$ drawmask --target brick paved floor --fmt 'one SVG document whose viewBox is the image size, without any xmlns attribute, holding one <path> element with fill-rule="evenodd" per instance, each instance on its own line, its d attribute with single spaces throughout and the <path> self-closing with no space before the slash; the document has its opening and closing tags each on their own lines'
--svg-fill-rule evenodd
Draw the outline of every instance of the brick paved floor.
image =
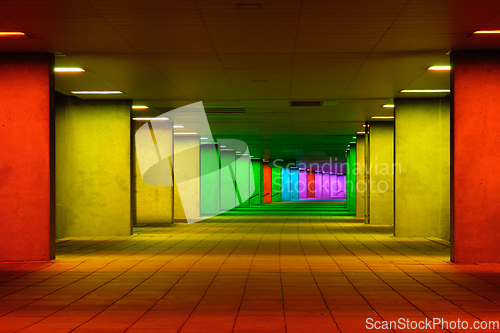
<svg viewBox="0 0 500 333">
<path fill-rule="evenodd" d="M 394 238 L 391 226 L 368 226 L 353 218 L 336 216 L 325 211 L 285 212 L 268 212 L 263 208 L 250 212 L 242 210 L 190 225 L 179 224 L 166 227 L 137 227 L 133 236 L 115 237 L 75 238 L 60 240 L 57 245 L 57 259 L 49 262 L 0 263 L 0 332 L 291 332 L 364 332 L 367 318 L 379 321 L 383 320 L 441 318 L 448 320 L 467 320 L 471 326 L 474 320 L 500 320 L 500 264 L 456 265 L 449 262 L 449 247 L 443 240 L 422 238 Z M 435 331 L 465 332 L 464 330 L 436 329 Z M 385 331 L 411 331 L 397 329 Z"/>
</svg>

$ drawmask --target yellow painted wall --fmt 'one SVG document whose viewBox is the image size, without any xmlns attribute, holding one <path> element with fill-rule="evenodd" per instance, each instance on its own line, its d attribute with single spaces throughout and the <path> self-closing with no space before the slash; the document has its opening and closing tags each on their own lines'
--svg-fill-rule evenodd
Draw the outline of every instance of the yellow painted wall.
<svg viewBox="0 0 500 333">
<path fill-rule="evenodd" d="M 59 96 L 56 107 L 56 238 L 76 236 L 118 236 L 131 234 L 131 167 L 130 115 L 131 101 L 125 100 L 81 100 L 75 97 Z"/>
<path fill-rule="evenodd" d="M 438 237 L 444 239 L 449 239 L 450 233 L 450 106 L 448 98 L 442 99 L 396 99 L 395 104 L 396 163 L 401 165 L 401 173 L 395 171 L 395 235 L 407 237 L 416 236 Z"/>
<path fill-rule="evenodd" d="M 357 191 L 356 218 L 365 218 L 365 188 L 364 184 L 365 160 L 365 140 L 364 135 L 358 135 L 356 139 L 356 159 L 357 163 L 356 174 L 356 187 Z"/>
<path fill-rule="evenodd" d="M 195 135 L 183 136 L 174 136 L 174 179 L 175 183 L 174 190 L 174 222 L 192 222 L 200 218 L 200 137 Z"/>
<path fill-rule="evenodd" d="M 137 157 L 134 150 L 135 169 L 133 170 L 135 182 L 134 190 L 135 208 L 135 212 L 136 216 L 135 223 L 140 224 L 157 224 L 172 223 L 173 186 L 155 186 L 145 183 L 142 178 Z M 155 137 L 158 141 L 159 137 L 164 140 L 170 138 L 170 143 L 162 143 L 162 152 L 172 156 L 173 152 L 173 131 L 172 124 L 162 124 L 161 130 L 165 132 L 164 135 L 158 135 L 158 129 L 155 129 Z M 144 122 L 134 122 L 135 132 L 142 126 L 148 124 Z"/>
<path fill-rule="evenodd" d="M 370 224 L 377 225 L 392 225 L 394 222 L 394 173 L 393 169 L 394 159 L 394 123 L 385 121 L 383 122 L 370 122 L 370 136 L 369 140 L 370 148 L 370 216 Z"/>
</svg>

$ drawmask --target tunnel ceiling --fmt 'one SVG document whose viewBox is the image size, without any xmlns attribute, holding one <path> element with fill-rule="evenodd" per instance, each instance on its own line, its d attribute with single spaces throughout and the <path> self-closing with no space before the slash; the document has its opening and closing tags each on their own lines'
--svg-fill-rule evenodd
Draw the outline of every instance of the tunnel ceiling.
<svg viewBox="0 0 500 333">
<path fill-rule="evenodd" d="M 56 74 L 56 90 L 69 95 L 71 90 L 122 90 L 124 95 L 98 98 L 132 99 L 135 104 L 148 105 L 153 113 L 158 109 L 173 108 L 200 101 L 207 107 L 242 109 L 241 113 L 208 115 L 214 135 L 247 139 L 267 157 L 291 157 L 293 150 L 318 151 L 318 144 L 329 146 L 331 142 L 346 141 L 373 115 L 391 115 L 393 110 L 381 107 L 395 98 L 431 96 L 420 94 L 405 97 L 399 90 L 416 89 L 449 88 L 449 72 L 427 72 L 428 66 L 449 64 L 449 50 L 500 49 L 500 38 L 470 35 L 477 29 L 500 29 L 500 2 L 495 0 L 400 0 L 382 1 L 364 0 L 342 1 L 320 0 L 255 0 L 248 6 L 239 6 L 240 0 L 160 0 L 148 1 L 126 0 L 55 0 L 39 1 L 27 0 L 5 1 L 0 2 L 0 31 L 25 31 L 31 38 L 1 38 L 0 52 L 55 52 L 57 66 L 79 66 L 87 71 L 79 74 Z M 323 106 L 291 106 L 290 101 L 321 101 Z M 433 94 L 432 97 L 442 97 L 447 94 Z M 346 136 L 334 140 L 329 136 Z"/>
</svg>

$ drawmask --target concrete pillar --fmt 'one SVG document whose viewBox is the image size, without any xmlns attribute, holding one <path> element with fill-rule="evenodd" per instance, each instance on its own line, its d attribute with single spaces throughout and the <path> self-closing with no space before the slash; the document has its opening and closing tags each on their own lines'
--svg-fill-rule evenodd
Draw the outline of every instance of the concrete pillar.
<svg viewBox="0 0 500 333">
<path fill-rule="evenodd" d="M 262 160 L 251 160 L 251 164 L 254 178 L 254 189 L 253 193 L 250 198 L 250 205 L 262 204 L 263 203 L 262 198 L 263 200 L 263 182 L 262 184 L 263 178 L 262 174 L 263 172 L 263 167 Z"/>
<path fill-rule="evenodd" d="M 200 189 L 201 193 L 200 198 L 201 216 L 212 216 L 217 215 L 220 211 L 220 180 L 219 157 L 218 149 L 216 144 L 202 144 L 200 147 L 200 171 L 201 175 L 200 184 Z"/>
<path fill-rule="evenodd" d="M 263 162 L 263 203 L 271 203 L 272 201 L 272 176 L 271 167 L 270 167 L 268 162 Z"/>
<path fill-rule="evenodd" d="M 0 224 L 2 232 L 0 234 L 0 261 L 40 261 L 53 259 L 55 255 L 55 228 L 54 189 L 54 132 L 53 119 L 54 78 L 53 74 L 54 62 L 53 56 L 49 54 L 29 54 L 0 54 L 0 105 Z"/>
<path fill-rule="evenodd" d="M 221 150 L 219 154 L 220 158 L 220 163 L 221 167 L 220 174 L 220 200 L 221 210 L 225 211 L 229 210 L 233 208 L 237 205 L 237 197 L 235 189 L 235 172 L 236 154 L 234 150 Z"/>
<path fill-rule="evenodd" d="M 346 184 L 347 182 L 346 175 L 338 175 L 337 178 L 337 187 L 338 185 L 337 192 L 337 196 L 340 198 L 347 199 L 347 188 Z"/>
<path fill-rule="evenodd" d="M 307 190 L 307 198 L 315 198 L 315 187 L 316 189 L 315 180 L 315 172 L 313 171 L 307 171 L 307 182 L 306 186 Z"/>
<path fill-rule="evenodd" d="M 131 234 L 133 217 L 131 213 L 131 121 L 130 117 L 131 101 L 125 100 L 82 100 L 78 98 L 64 96 L 58 99 L 56 109 L 56 218 L 57 238 L 81 236 L 122 236 Z"/>
<path fill-rule="evenodd" d="M 348 154 L 347 166 L 346 183 L 346 194 L 347 206 L 350 213 L 354 215 L 356 214 L 356 154 L 356 150 L 357 150 L 355 145 L 351 145 Z"/>
<path fill-rule="evenodd" d="M 323 198 L 323 193 L 322 189 L 323 181 L 323 176 L 321 172 L 315 172 L 315 198 L 319 198 L 319 199 Z"/>
<path fill-rule="evenodd" d="M 308 196 L 308 191 L 307 187 L 308 181 L 308 173 L 307 171 L 299 170 L 299 199 L 306 199 Z"/>
<path fill-rule="evenodd" d="M 330 194 L 330 174 L 328 173 L 323 173 L 322 176 L 322 197 L 325 198 L 329 198 Z"/>
<path fill-rule="evenodd" d="M 291 199 L 291 184 L 290 169 L 288 168 L 284 168 L 282 169 L 281 170 L 281 177 L 282 183 L 281 200 L 283 201 L 290 201 Z"/>
<path fill-rule="evenodd" d="M 138 157 L 136 151 L 135 143 L 132 146 L 134 152 L 133 155 L 135 166 L 132 171 L 132 176 L 135 184 L 132 188 L 133 194 L 132 194 L 135 207 L 135 223 L 142 224 L 161 224 L 173 222 L 173 186 L 157 186 L 146 183 L 143 179 L 141 174 Z M 154 128 L 155 140 L 162 140 L 161 144 L 163 148 L 162 151 L 171 156 L 173 155 L 173 131 L 171 123 L 162 122 L 161 126 Z M 134 134 L 142 126 L 148 126 L 148 123 L 140 121 L 134 121 Z M 152 170 L 152 172 L 161 172 L 161 170 Z M 132 139 L 135 140 L 135 134 Z M 171 177 L 170 171 L 168 176 Z"/>
<path fill-rule="evenodd" d="M 281 168 L 271 168 L 272 180 L 272 202 L 278 202 L 282 201 L 281 196 L 281 188 L 282 184 L 281 173 Z"/>
<path fill-rule="evenodd" d="M 199 220 L 201 215 L 200 208 L 200 136 L 196 135 L 174 135 L 174 222 L 194 222 Z"/>
<path fill-rule="evenodd" d="M 336 197 L 338 194 L 338 186 L 337 175 L 333 174 L 335 175 L 330 175 L 330 197 Z"/>
<path fill-rule="evenodd" d="M 370 158 L 370 198 L 369 202 L 370 206 L 370 218 L 369 223 L 375 225 L 390 225 L 394 224 L 394 124 L 392 121 L 370 122 L 370 136 L 369 140 L 370 152 L 369 156 Z"/>
<path fill-rule="evenodd" d="M 395 181 L 395 235 L 406 237 L 422 236 L 437 237 L 448 240 L 450 235 L 450 117 L 450 107 L 448 98 L 440 99 L 395 99 L 395 163 L 394 167 Z"/>
<path fill-rule="evenodd" d="M 365 218 L 365 202 L 366 198 L 365 193 L 366 188 L 365 179 L 365 163 L 366 165 L 365 156 L 365 139 L 364 135 L 358 135 L 356 138 L 356 158 L 357 162 L 356 173 L 356 189 L 357 193 L 356 206 L 356 218 Z"/>
<path fill-rule="evenodd" d="M 236 155 L 236 163 L 235 165 L 236 169 L 237 201 L 237 205 L 242 207 L 249 206 L 250 190 L 250 172 L 251 168 L 249 155 Z"/>
<path fill-rule="evenodd" d="M 500 84 L 500 52 L 496 51 L 452 52 L 452 110 L 453 114 L 452 161 L 452 218 L 451 259 L 458 263 L 500 263 L 500 211 L 498 207 L 500 200 L 500 180 L 498 168 L 500 164 L 500 133 L 498 129 L 500 118 L 499 108 L 500 102 L 499 88 Z"/>
<path fill-rule="evenodd" d="M 297 168 L 291 168 L 290 171 L 290 184 L 291 196 L 291 200 L 298 200 L 299 198 L 299 169 Z"/>
</svg>

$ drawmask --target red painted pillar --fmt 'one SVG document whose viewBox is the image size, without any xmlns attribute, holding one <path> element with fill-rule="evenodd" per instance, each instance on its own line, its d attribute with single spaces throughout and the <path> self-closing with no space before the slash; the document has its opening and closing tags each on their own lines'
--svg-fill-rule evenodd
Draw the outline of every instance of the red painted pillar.
<svg viewBox="0 0 500 333">
<path fill-rule="evenodd" d="M 500 199 L 500 132 L 498 128 L 500 121 L 500 51 L 460 51 L 452 54 L 452 196 L 452 216 L 451 259 L 458 263 L 500 263 L 500 210 L 498 206 Z"/>
<path fill-rule="evenodd" d="M 263 203 L 271 203 L 272 201 L 272 168 L 270 167 L 268 162 L 263 162 Z"/>
<path fill-rule="evenodd" d="M 313 171 L 307 171 L 307 197 L 310 198 L 315 198 L 315 189 L 316 185 L 315 176 L 315 172 Z"/>
<path fill-rule="evenodd" d="M 54 258 L 55 237 L 53 200 L 54 194 L 54 175 L 53 101 L 54 89 L 53 56 L 49 54 L 0 54 L 0 223 L 0 261 L 41 260 L 49 260 Z"/>
</svg>

